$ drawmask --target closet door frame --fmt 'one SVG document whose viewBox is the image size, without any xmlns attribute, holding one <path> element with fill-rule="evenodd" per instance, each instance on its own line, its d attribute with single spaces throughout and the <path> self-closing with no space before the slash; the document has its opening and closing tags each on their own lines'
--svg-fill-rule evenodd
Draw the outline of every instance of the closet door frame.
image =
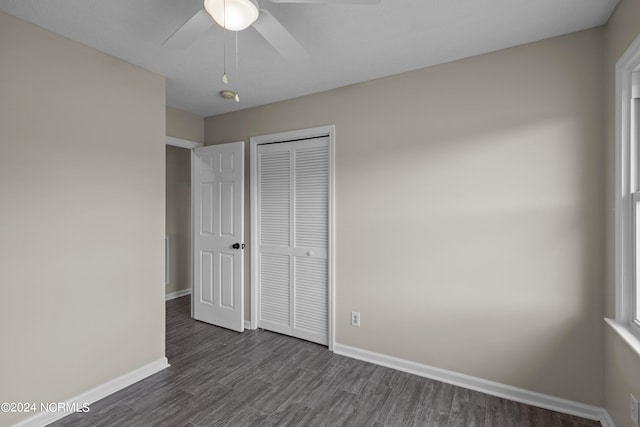
<svg viewBox="0 0 640 427">
<path fill-rule="evenodd" d="M 329 351 L 333 351 L 335 342 L 335 306 L 334 302 L 335 294 L 335 229 L 334 225 L 335 209 L 335 125 L 329 125 L 318 127 L 265 135 L 250 137 L 250 183 L 251 241 L 250 247 L 251 261 L 251 272 L 250 276 L 251 284 L 250 310 L 251 312 L 250 329 L 256 329 L 258 320 L 259 291 L 257 282 L 258 270 L 258 209 L 257 173 L 258 169 L 257 158 L 257 145 L 300 140 L 327 136 L 329 140 L 329 186 L 328 241 L 328 251 L 327 255 L 328 267 L 328 335 L 327 339 Z"/>
</svg>

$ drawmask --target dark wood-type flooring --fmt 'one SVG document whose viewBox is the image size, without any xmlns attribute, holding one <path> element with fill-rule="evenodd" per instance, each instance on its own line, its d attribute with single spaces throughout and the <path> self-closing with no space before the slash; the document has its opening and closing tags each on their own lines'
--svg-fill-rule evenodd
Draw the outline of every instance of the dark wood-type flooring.
<svg viewBox="0 0 640 427">
<path fill-rule="evenodd" d="M 147 426 L 193 427 L 200 426 L 344 426 L 517 427 L 596 427 L 599 423 L 514 402 L 334 354 L 319 345 L 262 330 L 246 331 L 241 334 L 190 319 L 190 296 L 167 302 L 166 351 L 171 367 L 92 404 L 88 413 L 74 413 L 52 424 L 56 427 Z"/>
</svg>

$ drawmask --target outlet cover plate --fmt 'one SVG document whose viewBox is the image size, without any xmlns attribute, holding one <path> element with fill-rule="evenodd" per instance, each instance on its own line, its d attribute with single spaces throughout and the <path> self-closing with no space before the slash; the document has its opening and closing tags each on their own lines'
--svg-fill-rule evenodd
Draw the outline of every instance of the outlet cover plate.
<svg viewBox="0 0 640 427">
<path fill-rule="evenodd" d="M 360 313 L 358 312 L 352 311 L 351 314 L 351 325 L 354 326 L 359 327 L 360 325 Z"/>
</svg>

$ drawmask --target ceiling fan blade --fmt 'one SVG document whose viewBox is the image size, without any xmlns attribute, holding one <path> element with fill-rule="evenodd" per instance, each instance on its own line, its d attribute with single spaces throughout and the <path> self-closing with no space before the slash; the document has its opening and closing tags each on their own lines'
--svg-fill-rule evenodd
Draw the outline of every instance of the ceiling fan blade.
<svg viewBox="0 0 640 427">
<path fill-rule="evenodd" d="M 373 5 L 381 4 L 381 0 L 269 0 L 273 3 L 306 3 L 329 4 L 352 4 Z"/>
<path fill-rule="evenodd" d="M 309 55 L 299 42 L 285 29 L 275 17 L 265 10 L 261 10 L 259 17 L 252 25 L 289 63 L 299 63 L 309 57 Z"/>
<path fill-rule="evenodd" d="M 184 49 L 191 45 L 199 36 L 213 25 L 213 20 L 203 7 L 197 12 L 179 28 L 168 38 L 163 42 L 163 46 L 173 49 Z"/>
</svg>

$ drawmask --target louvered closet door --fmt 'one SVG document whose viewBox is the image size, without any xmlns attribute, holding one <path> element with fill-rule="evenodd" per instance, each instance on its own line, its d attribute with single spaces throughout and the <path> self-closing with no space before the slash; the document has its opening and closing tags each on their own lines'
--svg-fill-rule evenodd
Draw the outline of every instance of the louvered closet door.
<svg viewBox="0 0 640 427">
<path fill-rule="evenodd" d="M 292 222 L 293 230 L 293 276 L 294 280 L 293 293 L 293 336 L 327 345 L 328 313 L 328 269 L 327 258 L 328 236 L 328 195 L 329 186 L 328 137 L 296 142 L 293 147 L 294 217 Z"/>
<path fill-rule="evenodd" d="M 291 143 L 258 145 L 258 235 L 260 240 L 258 265 L 259 297 L 259 327 L 287 334 L 291 334 L 291 297 L 292 293 L 291 262 L 291 222 L 292 204 Z"/>
<path fill-rule="evenodd" d="M 258 188 L 259 218 L 258 223 L 259 249 L 258 271 L 259 289 L 259 327 L 294 336 L 326 345 L 328 328 L 328 223 L 329 167 L 328 136 L 301 141 L 260 145 L 258 149 Z"/>
</svg>

